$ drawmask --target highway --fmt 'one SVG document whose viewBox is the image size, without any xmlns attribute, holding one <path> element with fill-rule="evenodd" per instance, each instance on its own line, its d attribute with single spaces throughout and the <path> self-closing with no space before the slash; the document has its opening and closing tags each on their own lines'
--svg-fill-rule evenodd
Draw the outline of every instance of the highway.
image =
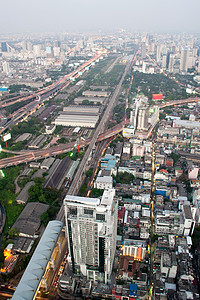
<svg viewBox="0 0 200 300">
<path fill-rule="evenodd" d="M 89 157 L 92 150 L 95 145 L 96 142 L 99 135 L 103 130 L 104 132 L 105 125 L 106 125 L 109 118 L 115 102 L 121 91 L 122 84 L 127 73 L 132 63 L 131 59 L 127 64 L 127 65 L 119 83 L 116 88 L 110 100 L 102 118 L 98 126 L 97 127 L 84 156 L 81 162 L 78 170 L 71 185 L 68 193 L 72 195 L 78 194 L 77 193 L 80 188 L 80 185 L 82 181 L 82 176 L 84 175 Z"/>
<path fill-rule="evenodd" d="M 45 149 L 29 151 L 22 151 L 21 154 L 13 156 L 14 157 L 5 158 L 0 160 L 0 169 L 29 162 L 32 161 L 45 158 L 51 156 L 55 156 L 59 154 L 68 152 L 72 150 L 73 150 L 74 146 L 76 142 L 71 142 L 73 143 L 62 144 Z M 99 142 L 109 138 L 121 132 L 123 128 L 123 125 L 127 123 L 128 121 L 129 120 L 125 121 L 124 121 L 110 129 L 101 134 L 97 139 L 97 142 Z M 84 140 L 80 140 L 79 145 L 80 149 L 90 144 L 92 139 L 90 139 L 92 138 Z M 13 151 L 5 150 L 6 153 L 10 153 L 13 154 Z"/>
<path fill-rule="evenodd" d="M 130 68 L 133 62 L 132 58 L 131 60 L 127 61 L 127 65 L 118 85 L 117 85 L 113 94 L 110 100 L 102 118 L 99 124 L 96 129 L 83 158 L 75 175 L 68 191 L 68 194 L 73 195 L 77 195 L 78 192 L 81 186 L 83 178 L 85 174 L 88 164 L 88 160 L 92 150 L 94 147 L 96 142 L 97 142 L 99 134 L 102 133 L 109 118 L 115 102 L 121 91 L 121 89 L 124 79 Z M 63 221 L 64 219 L 64 211 L 63 204 L 57 216 L 57 220 Z"/>
<path fill-rule="evenodd" d="M 0 134 L 1 134 L 12 126 L 16 124 L 20 121 L 24 120 L 42 105 L 45 100 L 50 96 L 62 90 L 67 87 L 70 83 L 72 79 L 75 79 L 79 77 L 81 73 L 85 72 L 86 68 L 91 66 L 93 62 L 97 61 L 98 60 L 104 55 L 108 53 L 108 51 L 104 49 L 96 52 L 94 56 L 89 60 L 79 67 L 74 71 L 68 74 L 58 81 L 52 84 L 47 87 L 43 88 L 32 94 L 28 96 L 22 97 L 14 101 L 1 104 L 0 105 L 0 109 L 2 106 L 2 108 L 16 103 L 29 100 L 31 102 L 29 103 L 8 116 L 8 121 L 3 128 L 0 128 Z"/>
<path fill-rule="evenodd" d="M 178 100 L 173 100 L 169 102 L 163 103 L 158 105 L 159 108 L 170 107 L 168 106 L 178 105 L 190 103 L 195 103 L 200 101 L 200 98 L 196 97 L 194 98 L 190 98 Z"/>
</svg>

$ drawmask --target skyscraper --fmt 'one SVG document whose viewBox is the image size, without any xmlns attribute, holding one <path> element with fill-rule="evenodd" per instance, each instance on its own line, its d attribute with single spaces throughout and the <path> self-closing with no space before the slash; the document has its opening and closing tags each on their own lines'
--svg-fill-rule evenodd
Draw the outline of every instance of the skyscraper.
<svg viewBox="0 0 200 300">
<path fill-rule="evenodd" d="M 3 61 L 2 64 L 3 69 L 3 73 L 7 74 L 6 75 L 10 74 L 10 70 L 9 63 L 5 61 Z"/>
<path fill-rule="evenodd" d="M 146 57 L 146 49 L 147 51 L 146 47 L 146 43 L 144 41 L 141 46 L 141 55 L 143 59 Z"/>
<path fill-rule="evenodd" d="M 41 54 L 41 45 L 39 44 L 35 45 L 33 45 L 33 52 L 35 57 L 39 57 Z"/>
<path fill-rule="evenodd" d="M 5 42 L 1 42 L 1 51 L 3 52 L 7 52 L 8 51 L 7 47 L 7 43 Z"/>
<path fill-rule="evenodd" d="M 147 130 L 148 128 L 148 111 L 147 107 L 140 107 L 139 110 L 138 114 L 137 127 L 138 130 Z"/>
<path fill-rule="evenodd" d="M 159 64 L 161 60 L 162 48 L 162 44 L 158 44 L 160 45 L 157 45 L 156 54 L 156 60 Z"/>
<path fill-rule="evenodd" d="M 200 56 L 198 60 L 198 65 L 197 72 L 200 73 Z"/>
<path fill-rule="evenodd" d="M 166 68 L 167 59 L 167 55 L 163 55 L 162 60 L 162 68 Z"/>
<path fill-rule="evenodd" d="M 188 49 L 183 49 L 181 50 L 180 65 L 180 71 L 185 72 L 187 72 L 188 67 L 188 63 L 189 51 Z"/>
<path fill-rule="evenodd" d="M 101 200 L 97 198 L 91 198 L 66 195 L 64 202 L 66 225 L 66 230 L 73 272 L 77 273 L 81 273 L 89 279 L 96 281 L 108 282 L 111 276 L 116 246 L 117 226 L 118 204 L 115 198 L 115 190 L 113 189 L 105 190 Z"/>
<path fill-rule="evenodd" d="M 169 57 L 169 60 L 168 69 L 170 73 L 173 73 L 174 70 L 175 56 L 172 52 Z"/>
</svg>

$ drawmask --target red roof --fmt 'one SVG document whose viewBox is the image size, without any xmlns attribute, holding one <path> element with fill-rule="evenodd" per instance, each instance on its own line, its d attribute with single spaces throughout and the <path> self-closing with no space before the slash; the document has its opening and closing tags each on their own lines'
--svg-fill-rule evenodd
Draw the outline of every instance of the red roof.
<svg viewBox="0 0 200 300">
<path fill-rule="evenodd" d="M 163 169 L 162 169 L 158 171 L 162 173 L 168 174 L 167 170 Z"/>
<path fill-rule="evenodd" d="M 153 94 L 152 96 L 152 100 L 162 100 L 163 98 L 163 94 Z"/>
</svg>

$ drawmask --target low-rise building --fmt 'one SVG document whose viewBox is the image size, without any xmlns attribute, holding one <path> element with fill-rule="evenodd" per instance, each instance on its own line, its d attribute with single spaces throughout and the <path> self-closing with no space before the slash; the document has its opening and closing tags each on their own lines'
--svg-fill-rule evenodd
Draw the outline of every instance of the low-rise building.
<svg viewBox="0 0 200 300">
<path fill-rule="evenodd" d="M 21 191 L 17 197 L 16 198 L 16 202 L 19 204 L 23 204 L 27 203 L 29 195 L 29 189 L 30 187 L 35 185 L 35 182 L 34 181 L 30 181 L 30 183 L 29 181 Z"/>
<path fill-rule="evenodd" d="M 56 126 L 54 125 L 48 125 L 50 126 L 46 126 L 46 133 L 49 134 L 53 134 L 54 130 L 55 132 Z"/>
<path fill-rule="evenodd" d="M 40 226 L 41 221 L 40 218 L 42 214 L 48 210 L 49 206 L 49 205 L 37 202 L 29 202 L 25 207 L 21 213 L 12 227 L 13 228 L 17 229 L 18 233 L 19 231 L 19 236 L 31 238 L 36 238 L 37 236 L 37 232 Z"/>
<path fill-rule="evenodd" d="M 176 256 L 175 252 L 163 252 L 161 255 L 161 263 L 160 267 L 162 276 L 164 276 L 166 278 L 176 278 L 177 272 L 177 263 Z"/>
<path fill-rule="evenodd" d="M 112 176 L 98 176 L 95 181 L 94 184 L 94 188 L 101 189 L 112 189 L 113 187 L 113 180 Z"/>
<path fill-rule="evenodd" d="M 146 248 L 147 246 L 146 241 L 142 240 L 137 240 L 125 239 L 123 244 L 122 247 L 122 252 L 124 256 L 129 256 L 133 257 L 134 260 L 138 260 L 139 261 L 144 260 L 146 253 Z"/>
<path fill-rule="evenodd" d="M 47 138 L 47 137 L 43 135 L 41 135 L 37 136 L 32 142 L 29 142 L 31 143 L 27 146 L 31 149 L 38 149 L 46 142 Z"/>
<path fill-rule="evenodd" d="M 86 90 L 88 91 L 84 91 L 82 94 L 83 96 L 88 97 L 102 97 L 107 98 L 109 96 L 109 92 L 105 91 L 94 91 Z"/>
<path fill-rule="evenodd" d="M 42 162 L 42 163 L 40 167 L 41 169 L 45 170 L 49 170 L 51 166 L 55 160 L 55 158 L 51 157 L 47 158 Z"/>
</svg>

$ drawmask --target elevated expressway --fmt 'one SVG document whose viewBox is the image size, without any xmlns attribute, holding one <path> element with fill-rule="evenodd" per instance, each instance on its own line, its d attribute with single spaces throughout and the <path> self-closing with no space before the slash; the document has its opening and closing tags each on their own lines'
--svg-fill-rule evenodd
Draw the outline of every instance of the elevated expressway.
<svg viewBox="0 0 200 300">
<path fill-rule="evenodd" d="M 163 103 L 158 105 L 159 108 L 163 108 L 176 105 L 191 103 L 195 103 L 200 101 L 200 98 L 196 97 L 194 98 L 190 98 L 178 100 L 173 100 L 169 102 Z"/>
<path fill-rule="evenodd" d="M 70 83 L 72 79 L 74 79 L 73 80 L 77 78 L 88 68 L 95 62 L 99 60 L 101 58 L 108 53 L 108 51 L 104 49 L 103 50 L 96 52 L 96 54 L 89 60 L 83 64 L 74 71 L 68 74 L 58 81 L 52 84 L 47 87 L 43 88 L 32 94 L 24 97 L 22 97 L 10 102 L 8 100 L 0 102 L 0 109 L 18 102 L 29 101 L 29 103 L 20 108 L 16 111 L 8 116 L 8 122 L 3 126 L 5 127 L 0 128 L 0 134 L 1 134 L 12 126 L 16 124 L 20 121 L 24 120 L 43 104 L 44 101 L 50 96 L 67 87 Z"/>
<path fill-rule="evenodd" d="M 63 144 L 46 149 L 30 151 L 24 152 L 20 154 L 13 157 L 2 159 L 0 161 L 0 169 L 15 165 L 21 164 L 51 156 L 52 155 L 56 155 L 70 151 L 74 148 L 75 144 L 76 143 L 69 143 L 67 144 Z M 123 125 L 124 125 L 129 122 L 127 121 L 123 121 L 123 122 L 106 131 L 98 136 L 96 140 L 98 142 L 111 137 L 117 134 L 123 130 Z M 198 102 L 200 101 L 200 98 L 187 98 L 189 99 L 176 100 L 165 103 L 158 105 L 161 108 L 163 108 L 175 105 Z M 88 140 L 80 140 L 79 148 L 80 146 L 80 148 L 85 146 L 91 144 L 91 139 L 86 139 Z M 101 126 L 103 125 L 100 122 Z M 8 152 L 10 151 L 6 151 L 4 152 Z M 103 126 L 101 129 L 102 130 Z"/>
<path fill-rule="evenodd" d="M 0 160 L 0 169 L 12 166 L 17 165 L 44 158 L 51 156 L 57 155 L 63 153 L 69 152 L 69 151 L 73 150 L 74 146 L 75 146 L 75 142 L 72 143 L 63 144 L 59 144 L 61 145 L 51 147 L 47 149 L 38 150 L 30 151 L 24 151 L 19 154 L 12 157 L 6 158 Z M 117 134 L 122 131 L 123 127 L 123 125 L 127 123 L 127 122 L 123 121 L 123 122 L 110 129 L 99 135 L 98 139 L 97 137 L 97 142 L 107 139 Z M 84 140 L 80 140 L 79 147 L 82 148 L 90 144 L 91 143 L 91 139 L 92 138 Z M 5 150 L 6 153 L 9 153 L 14 154 L 14 152 L 12 151 Z"/>
</svg>

